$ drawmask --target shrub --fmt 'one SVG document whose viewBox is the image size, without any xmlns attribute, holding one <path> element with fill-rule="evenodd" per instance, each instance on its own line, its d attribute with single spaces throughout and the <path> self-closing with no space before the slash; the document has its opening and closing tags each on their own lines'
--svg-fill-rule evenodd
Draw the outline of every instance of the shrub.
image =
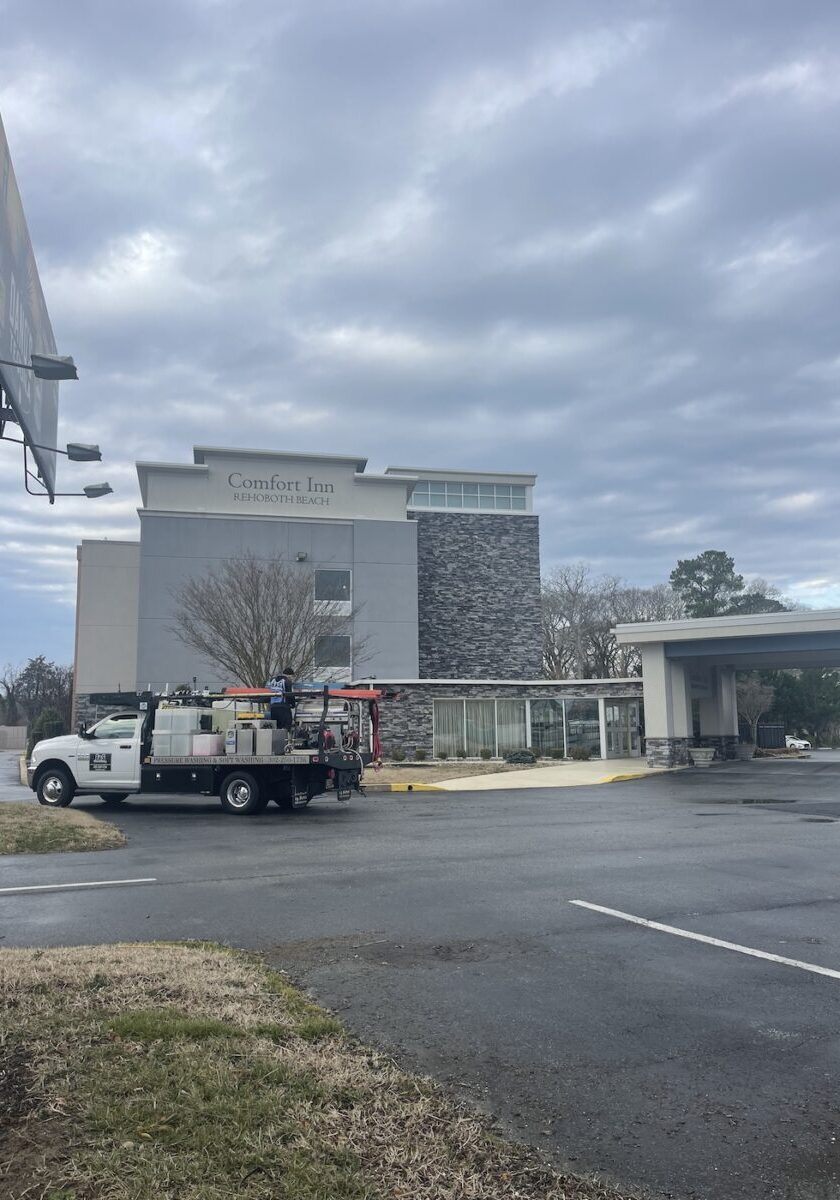
<svg viewBox="0 0 840 1200">
<path fill-rule="evenodd" d="M 448 752 L 444 751 L 440 751 L 437 755 L 438 760 L 445 762 L 449 757 Z"/>
<path fill-rule="evenodd" d="M 480 758 L 486 761 L 492 758 L 492 751 L 487 748 L 482 748 L 480 751 Z"/>
<path fill-rule="evenodd" d="M 37 742 L 50 738 L 61 736 L 65 731 L 64 723 L 60 713 L 56 709 L 47 707 L 39 715 L 30 727 L 27 753 L 31 755 L 32 749 Z"/>
<path fill-rule="evenodd" d="M 421 762 L 426 760 L 427 755 L 425 750 L 421 748 L 416 748 L 414 756 L 415 761 Z"/>
<path fill-rule="evenodd" d="M 504 756 L 506 763 L 513 764 L 526 764 L 533 765 L 536 761 L 536 755 L 530 750 L 525 749 L 517 751 L 509 752 Z"/>
<path fill-rule="evenodd" d="M 457 753 L 457 757 L 460 759 L 467 759 L 467 752 L 465 748 L 460 748 Z"/>
<path fill-rule="evenodd" d="M 573 760 L 580 761 L 589 761 L 591 757 L 591 750 L 585 746 L 572 746 L 569 751 L 568 757 Z"/>
<path fill-rule="evenodd" d="M 554 748 L 549 751 L 549 757 L 553 759 L 562 759 L 565 757 L 564 752 L 562 748 Z"/>
<path fill-rule="evenodd" d="M 394 749 L 391 755 L 392 760 L 396 762 L 401 762 L 405 761 L 406 755 L 404 751 L 400 749 Z"/>
</svg>

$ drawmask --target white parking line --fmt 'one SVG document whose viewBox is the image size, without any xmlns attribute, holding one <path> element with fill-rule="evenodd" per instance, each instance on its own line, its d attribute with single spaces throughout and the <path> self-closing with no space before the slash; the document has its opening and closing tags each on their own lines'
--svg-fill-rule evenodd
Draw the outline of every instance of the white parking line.
<svg viewBox="0 0 840 1200">
<path fill-rule="evenodd" d="M 157 878 L 139 878 L 137 879 L 128 879 L 61 884 L 47 884 L 0 888 L 0 895 L 7 894 L 66 890 L 75 889 L 124 886 L 155 883 Z"/>
<path fill-rule="evenodd" d="M 768 961 L 836 979 L 840 979 L 840 971 L 770 953 L 654 921 L 580 900 L 570 900 L 570 904 L 607 915 L 651 929 Z"/>
</svg>

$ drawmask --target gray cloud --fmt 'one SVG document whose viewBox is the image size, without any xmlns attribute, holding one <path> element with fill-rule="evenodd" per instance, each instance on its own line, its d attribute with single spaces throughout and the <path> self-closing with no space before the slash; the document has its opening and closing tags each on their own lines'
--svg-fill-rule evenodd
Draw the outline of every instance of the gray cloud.
<svg viewBox="0 0 840 1200">
<path fill-rule="evenodd" d="M 815 603 L 839 602 L 836 459 L 840 441 L 840 342 L 836 327 L 840 250 L 839 17 L 827 0 L 795 10 L 784 0 L 724 3 L 509 4 L 502 0 L 317 0 L 168 0 L 131 7 L 91 1 L 34 0 L 26 9 L 1 0 L 0 100 L 58 341 L 81 365 L 82 381 L 62 387 L 63 436 L 102 441 L 118 496 L 95 504 L 71 500 L 48 511 L 22 496 L 9 446 L 0 527 L 10 624 L 0 659 L 44 649 L 66 659 L 72 648 L 73 547 L 80 536 L 131 536 L 138 496 L 131 463 L 137 458 L 188 458 L 193 441 L 368 453 L 376 467 L 411 456 L 437 464 L 539 471 L 545 563 L 583 557 L 641 583 L 663 578 L 678 557 L 715 545 L 734 552 L 740 567 Z M 67 465 L 60 476 L 68 488 L 92 472 Z"/>
</svg>

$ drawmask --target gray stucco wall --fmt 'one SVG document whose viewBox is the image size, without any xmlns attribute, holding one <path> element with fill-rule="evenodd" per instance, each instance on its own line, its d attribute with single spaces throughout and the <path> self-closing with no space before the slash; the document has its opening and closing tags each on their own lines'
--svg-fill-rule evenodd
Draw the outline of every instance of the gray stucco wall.
<svg viewBox="0 0 840 1200">
<path fill-rule="evenodd" d="M 541 671 L 541 631 L 539 533 L 537 516 L 427 512 L 414 512 L 418 533 L 419 651 L 420 676 L 424 678 L 537 678 Z"/>
<path fill-rule="evenodd" d="M 184 645 L 170 630 L 174 603 L 173 594 L 188 578 L 203 575 L 222 561 L 249 551 L 261 557 L 295 561 L 299 552 L 307 554 L 307 567 L 350 568 L 353 573 L 353 603 L 357 616 L 353 641 L 367 641 L 358 667 L 366 673 L 381 675 L 416 675 L 418 670 L 416 528 L 412 522 L 363 520 L 338 522 L 145 514 L 141 514 L 137 687 L 143 689 L 198 680 L 199 685 L 220 686 L 231 682 Z"/>
</svg>

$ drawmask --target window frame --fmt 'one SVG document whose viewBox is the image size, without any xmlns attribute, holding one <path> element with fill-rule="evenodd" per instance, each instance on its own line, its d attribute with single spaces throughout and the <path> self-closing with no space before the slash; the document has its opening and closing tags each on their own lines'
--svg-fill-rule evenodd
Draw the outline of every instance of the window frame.
<svg viewBox="0 0 840 1200">
<path fill-rule="evenodd" d="M 353 639 L 351 633 L 320 634 L 315 640 L 313 647 L 313 668 L 316 672 L 320 670 L 329 670 L 333 669 L 352 672 L 353 658 Z M 348 647 L 347 663 L 337 662 L 319 661 L 317 649 L 319 641 L 323 642 L 328 639 L 334 640 L 339 639 L 346 640 Z"/>
<path fill-rule="evenodd" d="M 313 594 L 315 603 L 343 605 L 352 606 L 353 586 L 353 573 L 352 568 L 318 567 L 313 570 Z M 348 593 L 346 598 L 331 598 L 318 595 L 318 575 L 347 575 Z"/>
<path fill-rule="evenodd" d="M 489 483 L 481 483 L 453 479 L 449 480 L 420 480 L 415 486 L 408 501 L 408 507 L 429 508 L 439 511 L 471 511 L 528 513 L 527 485 Z"/>
</svg>

